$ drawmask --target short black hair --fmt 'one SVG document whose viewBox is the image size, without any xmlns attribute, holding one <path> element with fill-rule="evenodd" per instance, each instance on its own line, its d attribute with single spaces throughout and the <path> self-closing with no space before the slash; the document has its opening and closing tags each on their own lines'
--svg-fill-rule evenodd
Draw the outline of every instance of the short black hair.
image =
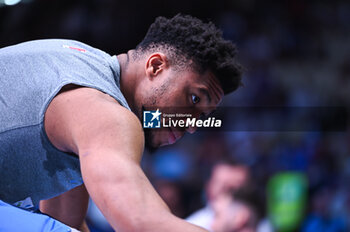
<svg viewBox="0 0 350 232">
<path fill-rule="evenodd" d="M 223 39 L 221 31 L 211 22 L 205 23 L 198 19 L 188 15 L 178 14 L 172 18 L 168 19 L 164 17 L 157 17 L 155 21 L 150 27 L 144 39 L 136 48 L 137 51 L 144 51 L 164 48 L 171 53 L 170 58 L 173 56 L 173 63 L 177 65 L 182 65 L 187 61 L 193 61 L 191 66 L 196 71 L 200 73 L 207 71 L 211 71 L 218 79 L 225 94 L 229 93 L 235 90 L 241 85 L 242 73 L 242 66 L 236 61 L 237 47 L 228 40 Z"/>
</svg>

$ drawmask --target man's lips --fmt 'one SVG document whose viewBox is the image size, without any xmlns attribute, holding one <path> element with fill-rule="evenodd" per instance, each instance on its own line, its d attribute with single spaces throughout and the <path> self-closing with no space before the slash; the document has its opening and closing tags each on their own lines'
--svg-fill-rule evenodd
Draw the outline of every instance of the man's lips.
<svg viewBox="0 0 350 232">
<path fill-rule="evenodd" d="M 171 144 L 175 143 L 178 140 L 182 137 L 182 134 L 176 132 L 172 129 L 170 127 L 169 132 L 168 143 Z"/>
<path fill-rule="evenodd" d="M 176 142 L 176 138 L 174 134 L 171 129 L 169 129 L 168 144 L 172 144 Z"/>
</svg>

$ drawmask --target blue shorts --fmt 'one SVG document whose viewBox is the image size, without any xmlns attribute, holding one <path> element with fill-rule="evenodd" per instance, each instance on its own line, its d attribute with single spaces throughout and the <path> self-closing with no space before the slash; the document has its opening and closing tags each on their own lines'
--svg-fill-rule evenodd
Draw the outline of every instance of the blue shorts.
<svg viewBox="0 0 350 232">
<path fill-rule="evenodd" d="M 33 213 L 16 207 L 8 204 L 0 200 L 0 231 L 3 232 L 24 232 L 22 231 L 31 232 L 44 232 L 48 231 L 53 232 L 70 232 L 75 230 L 68 226 L 48 216 L 43 214 Z"/>
</svg>

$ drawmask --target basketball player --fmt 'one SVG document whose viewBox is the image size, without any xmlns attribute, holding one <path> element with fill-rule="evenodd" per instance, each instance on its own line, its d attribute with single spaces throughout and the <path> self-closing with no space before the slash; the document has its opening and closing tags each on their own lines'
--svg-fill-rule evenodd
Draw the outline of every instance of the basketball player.
<svg viewBox="0 0 350 232">
<path fill-rule="evenodd" d="M 236 47 L 222 38 L 221 33 L 212 23 L 205 23 L 190 16 L 178 15 L 170 19 L 159 17 L 150 27 L 144 39 L 136 48 L 118 56 L 111 56 L 102 51 L 76 41 L 66 40 L 40 40 L 27 42 L 0 49 L 0 221 L 0 231 L 68 231 L 72 228 L 87 230 L 84 220 L 89 196 L 93 199 L 114 229 L 119 232 L 134 231 L 206 231 L 174 216 L 153 188 L 140 167 L 140 162 L 145 143 L 153 148 L 174 143 L 186 132 L 193 133 L 196 128 L 190 127 L 183 129 L 151 130 L 145 134 L 141 125 L 142 111 L 157 108 L 161 112 L 167 112 L 165 106 L 184 107 L 195 117 L 209 113 L 216 108 L 224 95 L 233 91 L 241 84 L 241 66 L 235 61 Z M 35 211 L 39 208 L 45 215 L 23 211 L 15 206 Z"/>
</svg>

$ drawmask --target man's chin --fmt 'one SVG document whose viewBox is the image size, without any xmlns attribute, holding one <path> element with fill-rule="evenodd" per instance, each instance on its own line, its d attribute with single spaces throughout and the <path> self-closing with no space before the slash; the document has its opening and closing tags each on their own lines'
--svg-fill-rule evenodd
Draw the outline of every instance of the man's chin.
<svg viewBox="0 0 350 232">
<path fill-rule="evenodd" d="M 144 129 L 145 135 L 145 147 L 146 147 L 148 151 L 154 151 L 161 147 L 162 147 L 173 144 L 178 140 L 173 136 L 174 137 L 170 139 L 169 134 L 168 132 L 162 132 L 154 133 L 154 130 L 152 134 L 152 129 Z M 168 136 L 169 138 L 165 140 L 164 138 L 167 138 Z"/>
</svg>

